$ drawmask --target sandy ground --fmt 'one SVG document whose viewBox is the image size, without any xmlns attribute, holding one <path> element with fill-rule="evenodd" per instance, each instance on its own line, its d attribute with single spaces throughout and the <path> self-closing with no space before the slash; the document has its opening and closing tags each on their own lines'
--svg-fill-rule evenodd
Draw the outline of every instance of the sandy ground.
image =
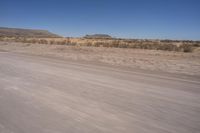
<svg viewBox="0 0 200 133">
<path fill-rule="evenodd" d="M 105 65 L 84 64 L 79 62 L 73 62 L 46 57 L 37 56 L 1 51 L 0 54 L 0 133 L 199 133 L 200 129 L 200 79 L 191 77 L 185 78 L 181 76 L 175 78 L 173 73 L 168 76 L 161 73 L 155 74 L 150 74 L 140 71 L 108 67 Z M 77 51 L 81 51 L 81 55 L 84 55 L 85 50 L 94 51 L 97 49 L 84 48 L 82 52 L 79 48 Z M 114 54 L 110 55 L 117 55 L 114 49 L 105 49 L 105 53 L 112 50 Z M 74 48 L 69 48 L 65 51 L 75 51 Z M 54 49 L 52 45 L 51 49 L 53 54 Z M 101 48 L 98 52 L 103 51 Z M 23 52 L 24 50 L 21 46 Z"/>
<path fill-rule="evenodd" d="M 113 48 L 97 47 L 99 48 L 93 47 L 68 46 L 58 45 L 51 45 L 43 44 L 45 45 L 37 44 L 29 44 L 5 42 L 0 42 L 0 50 L 31 54 L 38 55 L 54 57 L 60 57 L 76 61 L 79 60 L 91 62 L 94 62 L 110 64 L 116 66 L 122 66 L 132 68 L 136 68 L 145 70 L 160 71 L 173 73 L 191 75 L 195 75 L 200 76 L 200 52 L 198 51 L 192 53 L 174 52 L 165 51 L 151 50 L 131 49 Z"/>
</svg>

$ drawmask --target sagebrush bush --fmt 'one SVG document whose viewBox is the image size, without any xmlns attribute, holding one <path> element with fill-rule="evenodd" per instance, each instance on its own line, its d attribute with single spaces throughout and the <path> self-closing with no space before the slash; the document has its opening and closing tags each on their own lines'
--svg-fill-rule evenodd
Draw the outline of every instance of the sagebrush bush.
<svg viewBox="0 0 200 133">
<path fill-rule="evenodd" d="M 91 42 L 88 42 L 85 44 L 85 46 L 92 46 L 92 43 Z M 83 45 L 84 45 L 84 44 Z"/>
<path fill-rule="evenodd" d="M 52 44 L 50 45 L 55 44 L 55 41 L 54 40 L 50 40 L 49 44 Z"/>
<path fill-rule="evenodd" d="M 98 47 L 99 47 L 101 46 L 106 47 L 106 44 L 102 42 L 95 42 L 93 45 L 93 46 Z"/>
<path fill-rule="evenodd" d="M 165 44 L 161 44 L 156 47 L 158 47 L 157 50 L 161 50 L 170 51 L 178 51 L 178 47 L 176 45 L 169 43 L 163 43 Z"/>
<path fill-rule="evenodd" d="M 118 47 L 121 48 L 128 48 L 128 44 L 124 43 L 119 43 Z"/>
<path fill-rule="evenodd" d="M 66 45 L 75 46 L 78 44 L 75 42 L 71 42 Z"/>
<path fill-rule="evenodd" d="M 36 39 L 32 39 L 31 38 L 30 43 L 35 43 L 33 44 L 37 43 L 37 40 Z"/>
<path fill-rule="evenodd" d="M 196 47 L 200 47 L 200 43 L 194 43 L 193 46 Z"/>
<path fill-rule="evenodd" d="M 110 43 L 112 44 L 109 46 L 114 47 L 119 47 L 120 43 L 121 42 L 117 40 Z"/>
<path fill-rule="evenodd" d="M 193 50 L 193 46 L 188 44 L 182 44 L 180 47 L 181 51 L 186 52 L 192 52 Z"/>
</svg>

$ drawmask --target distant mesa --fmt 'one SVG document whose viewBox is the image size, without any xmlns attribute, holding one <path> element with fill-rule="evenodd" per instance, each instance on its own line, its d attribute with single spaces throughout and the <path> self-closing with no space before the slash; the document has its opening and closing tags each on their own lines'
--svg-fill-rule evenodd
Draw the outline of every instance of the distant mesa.
<svg viewBox="0 0 200 133">
<path fill-rule="evenodd" d="M 113 38 L 109 35 L 105 34 L 94 34 L 92 35 L 88 35 L 84 36 L 84 38 L 93 39 L 109 39 Z"/>
<path fill-rule="evenodd" d="M 62 37 L 58 35 L 50 32 L 46 30 L 42 30 L 28 29 L 14 28 L 0 27 L 0 37 L 26 37 L 41 38 L 55 38 Z"/>
</svg>

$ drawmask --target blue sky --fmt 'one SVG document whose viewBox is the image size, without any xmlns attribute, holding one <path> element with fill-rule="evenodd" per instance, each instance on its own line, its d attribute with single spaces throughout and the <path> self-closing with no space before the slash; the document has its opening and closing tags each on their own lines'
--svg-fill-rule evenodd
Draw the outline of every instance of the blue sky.
<svg viewBox="0 0 200 133">
<path fill-rule="evenodd" d="M 72 36 L 76 37 L 88 34 L 100 33 L 109 34 L 115 37 L 134 38 L 138 38 L 181 39 L 200 40 L 200 0 L 0 0 L 0 26 L 3 27 L 31 28 L 36 29 L 45 29 L 64 36 Z"/>
</svg>

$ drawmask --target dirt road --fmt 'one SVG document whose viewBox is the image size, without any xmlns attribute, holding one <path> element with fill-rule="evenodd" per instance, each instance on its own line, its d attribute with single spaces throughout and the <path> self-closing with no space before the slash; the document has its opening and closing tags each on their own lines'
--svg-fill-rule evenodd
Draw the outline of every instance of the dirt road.
<svg viewBox="0 0 200 133">
<path fill-rule="evenodd" d="M 157 73 L 155 74 L 143 72 L 136 70 L 127 70 L 120 68 L 114 68 L 106 66 L 93 65 L 82 63 L 75 63 L 66 61 L 47 58 L 36 56 L 25 55 L 1 51 L 0 54 L 0 133 L 199 133 L 200 129 L 200 79 L 189 77 L 174 76 L 173 74 L 167 74 Z"/>
</svg>

